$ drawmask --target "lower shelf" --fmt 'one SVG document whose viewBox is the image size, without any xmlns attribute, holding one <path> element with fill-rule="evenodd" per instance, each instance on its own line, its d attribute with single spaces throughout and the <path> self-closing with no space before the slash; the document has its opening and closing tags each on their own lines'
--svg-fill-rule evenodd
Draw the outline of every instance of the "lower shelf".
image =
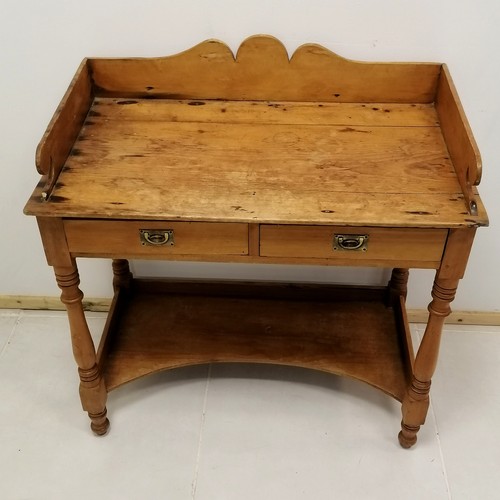
<svg viewBox="0 0 500 500">
<path fill-rule="evenodd" d="M 208 282 L 133 280 L 129 289 L 119 290 L 115 296 L 99 351 L 99 361 L 109 391 L 127 382 L 157 371 L 195 364 L 223 362 L 246 362 L 291 365 L 315 369 L 363 380 L 401 401 L 411 375 L 412 351 L 402 298 L 389 308 L 384 303 L 386 288 L 229 282 Z"/>
</svg>

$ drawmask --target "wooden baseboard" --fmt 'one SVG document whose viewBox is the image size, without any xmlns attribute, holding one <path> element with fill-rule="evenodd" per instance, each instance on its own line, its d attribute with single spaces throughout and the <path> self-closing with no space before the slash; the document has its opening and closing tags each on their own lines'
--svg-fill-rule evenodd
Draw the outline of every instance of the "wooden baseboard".
<svg viewBox="0 0 500 500">
<path fill-rule="evenodd" d="M 58 297 L 36 296 L 12 295 L 0 295 L 0 309 L 12 309 L 45 310 L 65 310 L 65 308 Z M 111 302 L 111 298 L 85 298 L 83 301 L 84 309 L 87 311 L 108 312 Z"/>
<path fill-rule="evenodd" d="M 500 326 L 500 312 L 476 311 L 453 311 L 446 319 L 446 324 L 490 326 Z M 421 309 L 411 309 L 407 311 L 408 319 L 409 323 L 427 323 L 428 315 L 427 310 Z"/>
<path fill-rule="evenodd" d="M 0 295 L 0 309 L 17 309 L 40 310 L 65 310 L 64 306 L 60 301 L 58 297 L 36 296 L 12 295 Z M 447 324 L 481 325 L 488 326 L 500 326 L 500 312 L 476 311 L 454 311 L 446 320 Z M 83 302 L 86 311 L 101 312 L 108 312 L 111 302 L 111 298 L 86 298 Z M 426 323 L 428 315 L 427 310 L 421 309 L 410 309 L 406 312 L 410 323 Z"/>
</svg>

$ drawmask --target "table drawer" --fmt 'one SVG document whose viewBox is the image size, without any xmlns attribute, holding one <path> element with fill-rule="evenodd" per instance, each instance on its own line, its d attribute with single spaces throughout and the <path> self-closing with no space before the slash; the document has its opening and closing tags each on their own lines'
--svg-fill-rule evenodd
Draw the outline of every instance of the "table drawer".
<svg viewBox="0 0 500 500">
<path fill-rule="evenodd" d="M 113 221 L 66 219 L 64 224 L 69 250 L 74 255 L 126 255 L 142 257 L 163 257 L 179 255 L 248 255 L 248 225 L 243 223 L 174 222 L 166 221 Z"/>
<path fill-rule="evenodd" d="M 352 228 L 329 226 L 273 225 L 262 225 L 260 231 L 260 255 L 267 257 L 279 257 L 317 259 L 329 259 L 343 261 L 364 261 L 369 262 L 400 261 L 424 264 L 423 267 L 437 267 L 441 259 L 447 235 L 447 229 L 382 228 L 375 228 L 363 227 Z"/>
</svg>

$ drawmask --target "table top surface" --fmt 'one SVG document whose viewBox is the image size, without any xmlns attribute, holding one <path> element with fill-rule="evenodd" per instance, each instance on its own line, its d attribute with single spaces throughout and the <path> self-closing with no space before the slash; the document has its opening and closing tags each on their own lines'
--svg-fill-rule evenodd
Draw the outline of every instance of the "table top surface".
<svg viewBox="0 0 500 500">
<path fill-rule="evenodd" d="M 434 104 L 339 103 L 96 98 L 48 202 L 41 202 L 37 188 L 25 211 L 35 215 L 75 217 L 192 220 L 239 222 L 404 226 L 415 227 L 454 227 L 480 223 L 485 214 L 481 205 L 478 216 L 472 217 L 466 210 L 462 193 L 440 127 Z"/>
</svg>

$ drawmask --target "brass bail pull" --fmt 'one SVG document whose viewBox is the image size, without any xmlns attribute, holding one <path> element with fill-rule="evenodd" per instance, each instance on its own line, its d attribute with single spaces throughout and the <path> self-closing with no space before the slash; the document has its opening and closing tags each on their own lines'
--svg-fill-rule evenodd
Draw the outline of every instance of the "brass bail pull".
<svg viewBox="0 0 500 500">
<path fill-rule="evenodd" d="M 333 249 L 335 251 L 367 251 L 368 239 L 368 235 L 350 234 L 334 234 Z"/>
<path fill-rule="evenodd" d="M 170 245 L 174 245 L 174 235 L 173 230 L 142 229 L 140 229 L 140 239 L 142 245 L 146 245 L 159 246 L 168 244 Z"/>
</svg>

